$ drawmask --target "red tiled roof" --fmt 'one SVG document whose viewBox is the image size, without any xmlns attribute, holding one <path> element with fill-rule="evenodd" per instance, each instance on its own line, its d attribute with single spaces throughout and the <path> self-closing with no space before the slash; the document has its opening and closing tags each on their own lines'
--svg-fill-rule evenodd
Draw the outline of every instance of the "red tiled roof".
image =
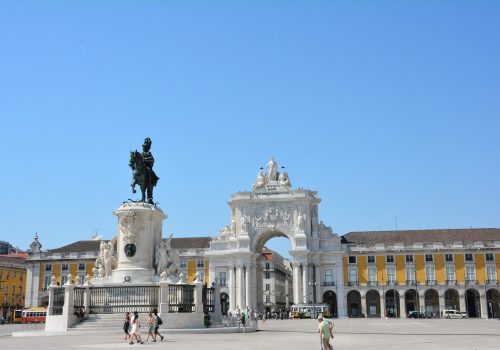
<svg viewBox="0 0 500 350">
<path fill-rule="evenodd" d="M 500 229 L 494 228 L 472 228 L 468 229 L 446 229 L 424 230 L 379 231 L 350 232 L 342 236 L 342 243 L 363 244 L 369 246 L 382 243 L 390 245 L 397 243 L 402 243 L 406 245 L 410 245 L 417 242 L 440 242 L 444 244 L 451 244 L 454 242 L 471 243 L 480 241 L 487 242 L 500 241 Z"/>
</svg>

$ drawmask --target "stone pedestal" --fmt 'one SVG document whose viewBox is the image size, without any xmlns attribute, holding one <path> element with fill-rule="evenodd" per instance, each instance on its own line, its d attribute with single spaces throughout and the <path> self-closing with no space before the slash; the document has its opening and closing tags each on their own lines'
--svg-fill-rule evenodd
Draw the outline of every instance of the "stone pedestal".
<svg viewBox="0 0 500 350">
<path fill-rule="evenodd" d="M 144 203 L 123 203 L 114 213 L 118 218 L 117 253 L 118 264 L 116 269 L 112 273 L 112 283 L 150 283 L 155 281 L 155 252 L 161 241 L 162 237 L 162 222 L 166 217 L 162 210 L 153 205 Z"/>
</svg>

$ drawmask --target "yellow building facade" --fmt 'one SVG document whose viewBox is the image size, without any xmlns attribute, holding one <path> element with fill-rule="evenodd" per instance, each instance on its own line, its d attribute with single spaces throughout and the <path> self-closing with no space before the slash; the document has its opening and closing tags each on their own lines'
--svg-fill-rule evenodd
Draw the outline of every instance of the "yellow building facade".
<svg viewBox="0 0 500 350">
<path fill-rule="evenodd" d="M 26 279 L 27 270 L 25 263 L 25 258 L 6 255 L 0 257 L 0 316 L 7 322 L 12 321 L 14 310 L 19 309 L 23 306 L 25 301 Z"/>
<path fill-rule="evenodd" d="M 500 317 L 500 289 L 498 283 L 498 273 L 500 266 L 500 229 L 458 229 L 451 230 L 380 231 L 374 232 L 352 232 L 342 237 L 346 248 L 346 256 L 344 260 L 344 285 L 345 303 L 349 317 L 405 317 L 409 316 L 432 317 L 441 317 L 443 310 L 452 309 L 464 312 L 468 317 L 495 318 Z"/>
</svg>

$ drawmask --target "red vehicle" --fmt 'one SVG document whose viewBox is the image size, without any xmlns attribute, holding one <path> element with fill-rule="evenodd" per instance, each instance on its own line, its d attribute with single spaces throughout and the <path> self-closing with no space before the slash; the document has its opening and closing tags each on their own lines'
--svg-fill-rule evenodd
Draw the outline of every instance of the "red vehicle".
<svg viewBox="0 0 500 350">
<path fill-rule="evenodd" d="M 45 323 L 46 319 L 47 309 L 42 307 L 33 307 L 33 308 L 22 310 L 22 323 Z"/>
</svg>

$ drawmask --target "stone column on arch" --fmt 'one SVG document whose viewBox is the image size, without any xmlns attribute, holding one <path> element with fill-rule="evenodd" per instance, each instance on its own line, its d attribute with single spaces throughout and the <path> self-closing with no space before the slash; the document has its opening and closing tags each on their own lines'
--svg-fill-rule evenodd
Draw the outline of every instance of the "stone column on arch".
<svg viewBox="0 0 500 350">
<path fill-rule="evenodd" d="M 243 309 L 245 300 L 244 299 L 244 278 L 243 267 L 245 267 L 241 264 L 237 264 L 236 267 L 236 308 L 240 308 L 240 310 Z"/>
<path fill-rule="evenodd" d="M 251 264 L 247 264 L 245 267 L 245 307 L 250 308 L 251 303 L 250 302 L 251 295 L 252 293 L 248 290 L 250 289 L 251 271 Z"/>
<path fill-rule="evenodd" d="M 236 283 L 235 266 L 231 264 L 228 266 L 229 272 L 229 281 L 228 285 L 229 293 L 229 306 L 230 310 L 235 310 L 236 308 Z"/>
<path fill-rule="evenodd" d="M 300 304 L 302 300 L 301 298 L 300 291 L 300 263 L 296 262 L 292 262 L 293 274 L 293 303 L 296 304 Z"/>
<path fill-rule="evenodd" d="M 316 288 L 315 293 L 316 291 L 316 301 L 317 303 L 321 303 L 323 302 L 322 295 L 322 290 L 321 271 L 321 265 L 319 264 L 315 264 L 314 267 L 314 271 L 316 287 L 314 288 Z"/>
<path fill-rule="evenodd" d="M 303 263 L 302 276 L 303 299 L 302 303 L 308 303 L 308 299 L 310 294 L 309 292 L 308 279 L 308 264 L 306 263 L 304 265 Z"/>
</svg>

